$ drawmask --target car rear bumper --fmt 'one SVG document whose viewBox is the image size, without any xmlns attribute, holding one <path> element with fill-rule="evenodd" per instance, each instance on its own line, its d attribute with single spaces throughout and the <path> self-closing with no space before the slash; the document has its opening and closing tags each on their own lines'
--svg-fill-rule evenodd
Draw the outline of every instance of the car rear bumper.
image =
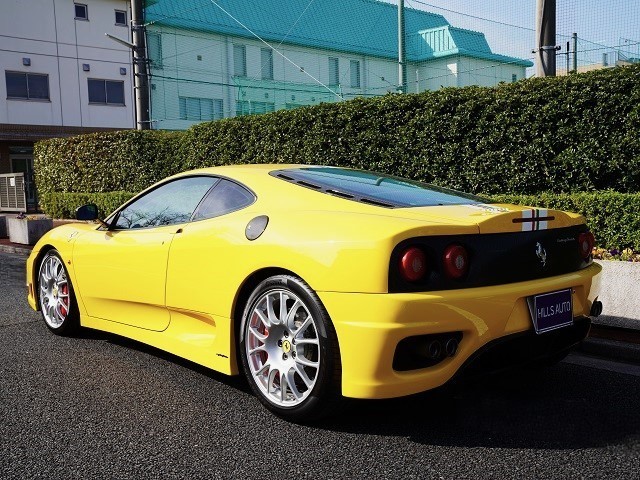
<svg viewBox="0 0 640 480">
<path fill-rule="evenodd" d="M 339 342 L 342 366 L 342 392 L 344 396 L 356 398 L 388 398 L 409 395 L 441 386 L 462 370 L 475 365 L 483 358 L 496 357 L 494 369 L 522 359 L 517 356 L 533 359 L 565 350 L 584 338 L 589 328 L 588 316 L 593 302 L 598 294 L 600 266 L 595 263 L 580 271 L 548 278 L 496 286 L 422 293 L 376 294 L 317 292 L 334 323 Z M 394 358 L 399 342 L 408 337 L 458 333 L 461 337 L 455 354 L 425 368 L 394 370 Z M 568 288 L 573 290 L 573 325 L 538 335 L 534 331 L 526 298 L 539 294 Z M 490 351 L 502 351 L 500 356 L 488 355 Z M 509 356 L 509 344 L 513 345 L 514 356 Z M 503 347 L 498 350 L 488 348 L 501 343 Z"/>
</svg>

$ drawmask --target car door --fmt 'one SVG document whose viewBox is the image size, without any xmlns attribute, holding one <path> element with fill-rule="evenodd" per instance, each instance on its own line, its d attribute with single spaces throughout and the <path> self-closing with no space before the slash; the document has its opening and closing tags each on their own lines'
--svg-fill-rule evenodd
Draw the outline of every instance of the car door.
<svg viewBox="0 0 640 480">
<path fill-rule="evenodd" d="M 170 316 L 165 303 L 166 274 L 169 249 L 174 237 L 190 219 L 201 200 L 218 179 L 208 176 L 192 176 L 169 181 L 145 193 L 126 205 L 108 220 L 109 229 L 100 228 L 80 236 L 74 245 L 73 264 L 77 281 L 77 289 L 89 316 L 156 331 L 164 330 L 169 324 Z"/>
<path fill-rule="evenodd" d="M 173 241 L 168 263 L 167 288 L 167 306 L 172 309 L 215 314 L 225 314 L 219 306 L 234 295 L 238 285 L 234 278 L 235 272 L 228 267 L 234 264 L 234 248 L 241 244 L 246 244 L 245 230 L 247 220 L 240 210 L 256 202 L 256 195 L 246 187 L 234 181 L 223 178 L 209 191 L 194 214 L 192 220 Z"/>
</svg>

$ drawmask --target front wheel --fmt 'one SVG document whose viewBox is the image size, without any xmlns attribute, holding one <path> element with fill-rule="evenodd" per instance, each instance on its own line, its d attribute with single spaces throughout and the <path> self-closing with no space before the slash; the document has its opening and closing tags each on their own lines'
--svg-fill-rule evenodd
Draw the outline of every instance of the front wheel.
<svg viewBox="0 0 640 480">
<path fill-rule="evenodd" d="M 329 317 L 317 296 L 309 286 L 300 279 L 289 275 L 278 275 L 265 280 L 256 287 L 246 304 L 240 329 L 240 355 L 244 373 L 254 393 L 266 407 L 278 415 L 293 421 L 307 421 L 322 416 L 339 398 L 340 364 L 337 338 Z"/>
<path fill-rule="evenodd" d="M 40 264 L 38 275 L 38 295 L 41 312 L 46 325 L 51 331 L 59 335 L 67 335 L 74 332 L 79 326 L 79 316 L 72 284 L 60 255 L 56 250 L 50 250 L 45 255 Z"/>
</svg>

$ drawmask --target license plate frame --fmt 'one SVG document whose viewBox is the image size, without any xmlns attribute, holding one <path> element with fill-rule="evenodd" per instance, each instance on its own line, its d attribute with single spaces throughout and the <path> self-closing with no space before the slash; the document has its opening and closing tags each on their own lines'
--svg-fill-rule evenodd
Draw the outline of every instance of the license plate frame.
<svg viewBox="0 0 640 480">
<path fill-rule="evenodd" d="M 573 290 L 570 288 L 531 296 L 527 300 L 533 325 L 537 334 L 541 334 L 561 328 L 564 328 L 573 324 Z"/>
</svg>

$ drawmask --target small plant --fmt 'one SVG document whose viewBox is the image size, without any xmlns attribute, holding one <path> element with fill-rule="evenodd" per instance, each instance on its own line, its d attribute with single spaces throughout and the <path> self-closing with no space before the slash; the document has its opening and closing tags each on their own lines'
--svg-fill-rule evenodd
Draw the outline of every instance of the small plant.
<svg viewBox="0 0 640 480">
<path fill-rule="evenodd" d="M 36 220 L 44 218 L 42 215 L 27 215 L 23 212 L 22 212 L 15 217 L 17 219 L 32 220 Z"/>
<path fill-rule="evenodd" d="M 640 262 L 640 252 L 636 252 L 629 248 L 621 250 L 615 249 L 608 249 L 599 247 L 595 247 L 593 251 L 593 255 L 594 259 L 605 260 L 616 260 L 632 262 Z"/>
</svg>

